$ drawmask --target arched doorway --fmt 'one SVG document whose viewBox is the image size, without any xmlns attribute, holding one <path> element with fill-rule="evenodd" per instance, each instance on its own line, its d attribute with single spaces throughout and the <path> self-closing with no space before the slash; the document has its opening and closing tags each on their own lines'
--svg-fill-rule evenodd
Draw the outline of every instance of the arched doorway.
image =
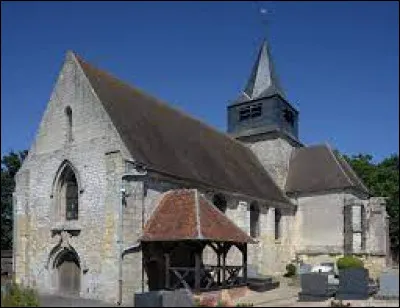
<svg viewBox="0 0 400 308">
<path fill-rule="evenodd" d="M 71 251 L 73 250 L 65 249 L 59 256 L 56 261 L 55 266 L 58 276 L 58 292 L 63 295 L 74 296 L 79 296 L 81 285 L 81 271 L 79 259 L 75 251 Z"/>
</svg>

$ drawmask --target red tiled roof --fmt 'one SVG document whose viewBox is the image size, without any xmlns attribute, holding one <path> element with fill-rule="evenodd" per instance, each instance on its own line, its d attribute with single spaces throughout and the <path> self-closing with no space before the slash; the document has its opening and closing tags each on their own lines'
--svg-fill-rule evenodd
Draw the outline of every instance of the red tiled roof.
<svg viewBox="0 0 400 308">
<path fill-rule="evenodd" d="M 145 226 L 141 241 L 166 241 L 189 240 L 205 240 L 229 242 L 254 243 L 253 239 L 237 226 L 224 214 L 195 189 L 183 189 L 181 190 L 171 190 L 164 195 L 157 207 Z"/>
</svg>

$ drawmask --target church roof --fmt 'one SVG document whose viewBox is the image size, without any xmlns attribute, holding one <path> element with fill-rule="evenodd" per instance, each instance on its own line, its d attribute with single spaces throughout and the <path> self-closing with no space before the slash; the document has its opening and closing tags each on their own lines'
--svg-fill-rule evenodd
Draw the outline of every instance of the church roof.
<svg viewBox="0 0 400 308">
<path fill-rule="evenodd" d="M 196 119 L 137 89 L 84 61 L 80 57 L 76 57 L 90 83 L 116 128 L 121 138 L 134 159 L 157 171 L 184 179 L 191 180 L 215 189 L 290 206 L 290 202 L 274 182 L 253 153 L 245 146 L 239 142 Z"/>
<path fill-rule="evenodd" d="M 289 171 L 286 184 L 286 192 L 291 193 L 296 193 L 315 192 L 336 189 L 352 188 L 362 192 L 368 194 L 368 190 L 350 166 L 340 154 L 335 154 L 328 145 L 315 145 L 315 146 L 295 148 L 289 164 Z"/>
<path fill-rule="evenodd" d="M 249 236 L 237 226 L 224 214 L 195 189 L 184 189 L 180 190 L 172 190 L 164 194 L 162 198 L 144 228 L 143 234 L 140 241 L 169 241 L 192 240 L 204 240 L 230 242 L 250 243 L 254 243 L 253 239 Z"/>
<path fill-rule="evenodd" d="M 259 51 L 257 59 L 252 69 L 250 77 L 243 92 L 242 92 L 237 100 L 232 104 L 235 104 L 250 100 L 253 100 L 265 97 L 269 97 L 275 95 L 279 95 L 286 100 L 285 94 L 281 87 L 278 76 L 277 76 L 272 59 L 270 49 L 266 40 L 262 44 Z"/>
</svg>

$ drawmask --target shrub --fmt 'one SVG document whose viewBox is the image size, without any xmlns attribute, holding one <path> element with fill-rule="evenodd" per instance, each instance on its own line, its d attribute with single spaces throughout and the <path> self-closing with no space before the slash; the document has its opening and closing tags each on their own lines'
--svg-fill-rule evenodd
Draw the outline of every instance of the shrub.
<svg viewBox="0 0 400 308">
<path fill-rule="evenodd" d="M 296 275 L 296 266 L 293 264 L 291 263 L 286 265 L 286 271 L 287 271 L 284 275 L 284 277 L 292 277 Z"/>
<path fill-rule="evenodd" d="M 363 268 L 364 266 L 364 265 L 361 259 L 358 258 L 353 256 L 345 256 L 343 257 L 338 259 L 337 264 L 338 269 L 358 268 Z"/>
<path fill-rule="evenodd" d="M 1 307 L 39 307 L 39 301 L 37 293 L 33 289 L 29 288 L 24 288 L 13 282 L 6 290 L 6 291 L 1 297 Z"/>
</svg>

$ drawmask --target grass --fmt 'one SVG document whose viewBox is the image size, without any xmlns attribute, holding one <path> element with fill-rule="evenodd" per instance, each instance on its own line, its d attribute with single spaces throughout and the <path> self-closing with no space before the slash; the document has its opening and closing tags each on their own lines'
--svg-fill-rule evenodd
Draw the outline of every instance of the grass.
<svg viewBox="0 0 400 308">
<path fill-rule="evenodd" d="M 9 282 L 2 278 L 2 287 L 7 285 L 6 291 L 1 293 L 1 307 L 39 307 L 39 300 L 37 292 L 33 289 L 24 287 L 19 285 L 14 282 Z"/>
</svg>

